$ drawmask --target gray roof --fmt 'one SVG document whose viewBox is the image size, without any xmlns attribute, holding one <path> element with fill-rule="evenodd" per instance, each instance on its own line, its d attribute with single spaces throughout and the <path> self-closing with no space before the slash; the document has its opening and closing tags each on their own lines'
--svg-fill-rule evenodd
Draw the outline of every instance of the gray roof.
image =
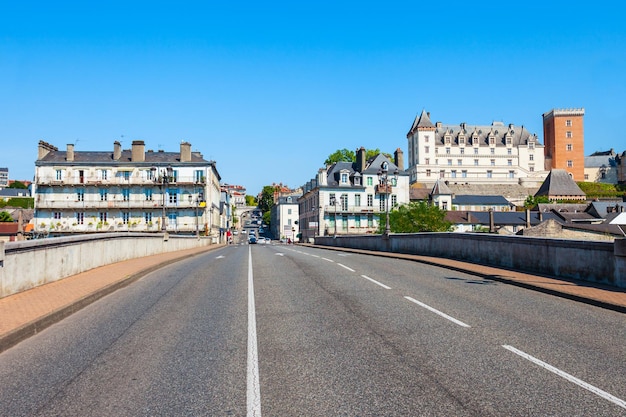
<svg viewBox="0 0 626 417">
<path fill-rule="evenodd" d="M 576 199 L 581 198 L 585 199 L 586 195 L 571 177 L 567 171 L 562 169 L 553 169 L 547 177 L 535 195 L 536 196 L 559 196 L 572 197 Z"/>
<path fill-rule="evenodd" d="M 516 226 L 522 226 L 526 225 L 526 212 L 516 212 L 512 211 L 506 212 L 501 212 L 493 211 L 494 223 L 497 226 L 509 225 Z M 447 213 L 465 213 L 461 222 L 455 219 L 455 223 L 487 225 L 490 225 L 490 213 L 487 211 L 457 211 Z M 542 213 L 541 216 L 536 212 L 530 212 L 530 221 L 531 225 L 536 225 L 549 219 L 554 219 L 562 223 L 562 220 L 552 213 Z"/>
<path fill-rule="evenodd" d="M 131 158 L 132 154 L 132 150 L 121 150 L 121 157 L 117 160 L 113 160 L 113 151 L 74 151 L 74 161 L 67 161 L 67 151 L 52 151 L 34 163 L 37 165 L 48 165 L 52 164 L 67 165 L 87 165 L 91 164 L 106 165 L 126 165 L 135 163 L 143 165 L 148 165 L 153 164 L 158 165 L 169 164 L 180 164 L 180 152 L 167 152 L 159 151 L 155 152 L 151 150 L 145 151 L 145 161 L 139 162 L 132 162 Z M 191 161 L 185 164 L 211 164 L 204 159 L 196 152 L 191 152 Z"/>
<path fill-rule="evenodd" d="M 382 153 L 380 153 L 366 161 L 366 165 L 361 174 L 374 175 L 378 175 L 382 163 L 386 161 L 388 164 L 388 174 L 392 176 L 397 169 L 398 175 L 403 176 L 409 175 L 406 171 L 399 169 L 397 165 Z M 357 162 L 346 162 L 342 161 L 332 164 L 327 170 L 327 184 L 330 186 L 336 186 L 339 184 L 341 171 L 348 171 L 349 177 L 352 179 L 359 174 L 357 170 Z"/>
<path fill-rule="evenodd" d="M 452 192 L 443 179 L 439 178 L 438 178 L 431 192 L 432 195 L 450 195 L 454 194 Z"/>
<path fill-rule="evenodd" d="M 507 199 L 502 196 L 496 195 L 455 195 L 452 201 L 453 204 L 462 205 L 479 205 L 492 206 L 496 205 L 505 206 L 510 206 L 511 204 Z"/>
<path fill-rule="evenodd" d="M 591 155 L 584 158 L 584 164 L 585 168 L 589 168 L 616 167 L 616 163 L 615 154 L 611 152 L 612 153 L 596 153 Z"/>
</svg>

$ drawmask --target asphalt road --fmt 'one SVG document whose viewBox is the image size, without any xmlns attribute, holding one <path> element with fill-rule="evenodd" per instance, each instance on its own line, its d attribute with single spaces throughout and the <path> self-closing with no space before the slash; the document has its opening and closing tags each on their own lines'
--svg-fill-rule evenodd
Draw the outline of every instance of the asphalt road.
<svg viewBox="0 0 626 417">
<path fill-rule="evenodd" d="M 242 416 L 246 415 L 289 416 L 626 416 L 626 315 L 453 271 L 412 262 L 289 245 L 233 245 L 165 267 L 106 297 L 0 355 L 0 416 Z"/>
</svg>

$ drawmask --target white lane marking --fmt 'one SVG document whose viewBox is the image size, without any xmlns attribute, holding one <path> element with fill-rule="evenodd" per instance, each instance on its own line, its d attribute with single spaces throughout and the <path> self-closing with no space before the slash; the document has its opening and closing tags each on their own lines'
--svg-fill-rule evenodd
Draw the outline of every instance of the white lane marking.
<svg viewBox="0 0 626 417">
<path fill-rule="evenodd" d="M 351 268 L 340 263 L 338 263 L 336 264 L 352 272 L 355 272 L 355 270 Z"/>
<path fill-rule="evenodd" d="M 321 259 L 322 259 L 329 262 L 333 262 L 334 264 L 334 261 L 330 259 L 322 257 Z"/>
<path fill-rule="evenodd" d="M 317 258 L 320 258 L 320 256 L 312 254 L 310 256 Z"/>
<path fill-rule="evenodd" d="M 248 288 L 248 332 L 247 355 L 247 417 L 261 416 L 261 405 L 258 362 L 256 322 L 254 294 L 253 275 L 251 251 L 251 246 L 249 248 Z"/>
<path fill-rule="evenodd" d="M 392 288 L 375 280 L 365 275 L 362 275 L 360 276 L 382 287 L 386 289 L 390 289 Z"/>
<path fill-rule="evenodd" d="M 460 326 L 469 328 L 470 326 L 465 323 L 450 316 L 425 304 L 419 301 L 407 296 L 405 296 L 406 299 L 422 307 L 427 309 L 432 312 L 446 319 L 451 321 L 456 324 Z"/>
<path fill-rule="evenodd" d="M 502 347 L 532 362 L 549 371 L 554 373 L 563 378 L 617 405 L 626 409 L 626 401 L 612 395 L 571 375 L 532 356 L 509 345 L 502 345 Z"/>
<path fill-rule="evenodd" d="M 221 259 L 226 257 L 222 255 L 221 255 L 219 256 L 218 256 L 214 259 Z"/>
<path fill-rule="evenodd" d="M 280 256 L 284 256 L 284 253 L 277 253 L 274 255 Z"/>
</svg>

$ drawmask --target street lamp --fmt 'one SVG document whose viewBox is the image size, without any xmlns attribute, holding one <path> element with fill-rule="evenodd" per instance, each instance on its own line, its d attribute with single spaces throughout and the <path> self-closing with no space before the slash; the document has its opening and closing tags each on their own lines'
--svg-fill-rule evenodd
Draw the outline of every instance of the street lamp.
<svg viewBox="0 0 626 417">
<path fill-rule="evenodd" d="M 334 206 L 334 233 L 333 237 L 336 238 L 337 232 L 337 201 L 335 195 L 331 195 L 330 198 L 330 205 Z"/>
<path fill-rule="evenodd" d="M 173 173 L 173 168 L 168 165 L 167 167 L 160 170 L 154 166 L 150 169 L 152 173 L 154 183 L 160 184 L 162 194 L 162 214 L 161 231 L 166 233 L 166 208 L 165 189 L 167 184 L 169 184 Z"/>
<path fill-rule="evenodd" d="M 397 182 L 398 174 L 398 170 L 396 169 L 393 174 L 393 177 L 390 178 L 388 170 L 388 161 L 383 161 L 379 170 L 377 174 L 379 181 L 378 190 L 380 195 L 384 195 L 385 201 L 386 217 L 386 221 L 385 230 L 383 236 L 386 239 L 388 239 L 390 234 L 389 211 L 389 196 L 391 192 L 393 185 Z"/>
</svg>

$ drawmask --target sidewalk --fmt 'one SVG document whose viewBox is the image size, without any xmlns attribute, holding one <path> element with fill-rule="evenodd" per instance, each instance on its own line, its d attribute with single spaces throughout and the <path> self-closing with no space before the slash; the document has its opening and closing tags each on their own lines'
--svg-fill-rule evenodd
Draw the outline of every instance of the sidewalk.
<svg viewBox="0 0 626 417">
<path fill-rule="evenodd" d="M 181 251 L 171 252 L 124 261 L 100 267 L 19 293 L 0 299 L 0 352 L 5 350 L 79 310 L 93 302 L 137 280 L 147 274 L 164 266 L 186 258 L 222 247 L 224 245 L 213 245 Z"/>
<path fill-rule="evenodd" d="M 137 280 L 148 273 L 166 265 L 192 256 L 222 247 L 224 245 L 216 245 L 205 247 L 144 257 L 104 266 L 20 293 L 0 299 L 0 352 L 5 350 L 70 315 L 91 303 Z M 485 278 L 523 287 L 626 313 L 626 290 L 613 287 L 579 281 L 556 279 L 447 259 L 421 256 L 310 245 L 302 245 L 313 247 L 404 259 L 464 272 Z"/>
</svg>

